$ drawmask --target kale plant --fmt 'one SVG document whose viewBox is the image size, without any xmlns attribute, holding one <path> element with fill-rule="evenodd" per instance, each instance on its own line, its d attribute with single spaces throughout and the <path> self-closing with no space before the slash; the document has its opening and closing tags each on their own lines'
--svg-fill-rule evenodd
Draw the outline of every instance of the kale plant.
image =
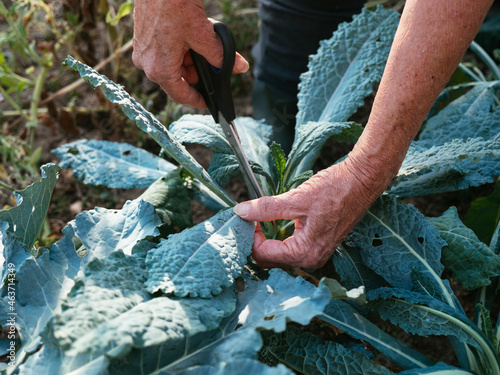
<svg viewBox="0 0 500 375">
<path fill-rule="evenodd" d="M 316 285 L 278 269 L 260 270 L 249 260 L 255 225 L 234 215 L 231 207 L 236 203 L 222 188 L 239 173 L 236 160 L 218 125 L 209 116 L 185 115 L 167 128 L 117 85 L 71 57 L 65 61 L 94 87 L 102 87 L 105 95 L 160 144 L 170 161 L 125 144 L 84 139 L 53 150 L 62 163 L 42 166 L 42 180 L 18 193 L 18 207 L 0 211 L 2 298 L 0 302 L 0 325 L 9 332 L 19 333 L 0 342 L 8 360 L 4 372 L 24 374 L 278 374 L 393 373 L 375 362 L 367 347 L 377 350 L 405 374 L 443 373 L 500 375 L 500 325 L 490 311 L 500 289 L 500 225 L 487 245 L 462 223 L 452 206 L 439 218 L 426 217 L 402 198 L 458 190 L 490 183 L 500 174 L 499 80 L 470 83 L 458 98 L 450 100 L 454 87 L 445 90 L 410 149 L 397 176 L 333 255 L 332 261 L 340 280 L 324 278 Z M 301 80 L 295 142 L 287 157 L 276 144 L 269 145 L 270 126 L 250 118 L 240 118 L 235 121 L 249 158 L 266 194 L 282 193 L 307 179 L 325 141 L 332 138 L 339 142 L 354 143 L 364 129 L 349 120 L 380 79 L 398 22 L 397 13 L 379 8 L 375 11 L 364 10 L 349 23 L 342 24 L 330 40 L 322 42 Z M 36 241 L 60 167 L 69 168 L 87 184 L 126 188 L 147 188 L 141 196 L 117 210 L 99 208 L 81 213 L 63 229 L 64 236 L 49 248 L 36 249 Z M 435 362 L 381 329 L 375 322 L 381 317 L 413 335 L 446 335 L 461 367 Z M 478 298 L 475 317 L 468 317 L 443 274 L 444 269 L 466 289 L 477 290 Z M 214 150 L 210 166 L 206 172 L 181 144 L 190 142 L 202 144 Z M 344 332 L 332 341 L 322 341 L 305 327 L 314 318 L 329 324 Z M 189 209 L 191 199 L 196 199 L 217 213 L 211 218 L 193 227 Z M 282 235 L 288 223 L 280 223 L 280 229 L 268 235 Z"/>
</svg>

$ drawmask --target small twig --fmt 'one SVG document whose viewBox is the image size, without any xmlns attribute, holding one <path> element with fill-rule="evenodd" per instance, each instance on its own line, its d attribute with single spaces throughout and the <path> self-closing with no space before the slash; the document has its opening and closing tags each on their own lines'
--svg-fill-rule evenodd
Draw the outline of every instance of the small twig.
<svg viewBox="0 0 500 375">
<path fill-rule="evenodd" d="M 84 114 L 92 112 L 92 113 L 99 112 L 104 112 L 109 111 L 108 107 L 93 108 L 91 109 L 84 107 L 61 107 L 60 109 L 66 112 L 77 114 Z M 6 111 L 0 112 L 0 118 L 17 117 L 23 114 L 25 112 L 22 110 L 10 110 Z M 44 114 L 48 113 L 48 108 L 38 108 L 36 115 Z"/>
<path fill-rule="evenodd" d="M 42 106 L 74 90 L 86 81 L 82 79 L 78 79 L 78 80 L 67 86 L 66 86 L 42 101 L 41 101 L 39 105 Z M 117 55 L 121 54 L 125 52 L 131 48 L 133 44 L 133 40 L 130 40 L 125 44 L 117 51 L 104 60 L 102 61 L 93 68 L 94 70 L 98 71 L 110 62 L 114 60 L 117 56 Z"/>
<path fill-rule="evenodd" d="M 9 186 L 1 181 L 0 182 L 0 187 L 3 188 L 4 188 L 13 192 L 15 191 L 15 189 Z"/>
</svg>

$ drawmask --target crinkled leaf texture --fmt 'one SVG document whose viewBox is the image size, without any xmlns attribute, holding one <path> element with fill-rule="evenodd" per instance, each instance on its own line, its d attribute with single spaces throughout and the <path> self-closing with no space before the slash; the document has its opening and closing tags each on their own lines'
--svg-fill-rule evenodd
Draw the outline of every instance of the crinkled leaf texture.
<svg viewBox="0 0 500 375">
<path fill-rule="evenodd" d="M 264 281 L 251 280 L 243 292 L 238 293 L 238 300 L 235 312 L 221 323 L 218 329 L 189 337 L 182 341 L 167 341 L 159 346 L 132 351 L 128 358 L 111 363 L 110 373 L 124 375 L 141 373 L 148 374 L 186 374 L 225 373 L 229 374 L 242 373 L 255 368 L 271 372 L 262 372 L 273 374 L 289 373 L 280 365 L 272 370 L 257 362 L 257 353 L 263 344 L 259 331 L 263 329 L 271 329 L 275 331 L 284 331 L 287 322 L 294 321 L 306 325 L 313 317 L 321 312 L 331 299 L 328 288 L 324 286 L 316 287 L 300 278 L 295 278 L 280 270 L 271 270 L 269 279 Z M 242 366 L 241 370 L 234 370 L 238 364 Z M 198 372 L 199 367 L 206 372 Z"/>
<path fill-rule="evenodd" d="M 142 285 L 144 278 L 144 267 L 139 264 L 132 264 L 137 260 L 115 253 L 111 262 L 121 258 L 118 264 L 111 265 L 102 260 L 95 260 L 103 269 L 89 270 L 85 280 L 72 293 L 71 297 L 65 305 L 65 312 L 57 317 L 52 325 L 52 334 L 57 341 L 57 345 L 66 350 L 67 356 L 76 356 L 80 354 L 101 355 L 110 351 L 117 346 L 141 348 L 159 344 L 168 340 L 177 340 L 201 332 L 216 329 L 221 320 L 232 312 L 235 307 L 234 291 L 225 289 L 217 298 L 207 299 L 198 298 L 188 299 L 167 298 L 163 296 L 151 299 Z M 116 296 L 117 283 L 122 283 L 121 296 Z M 85 311 L 95 311 L 92 317 L 86 316 Z M 119 272 L 123 273 L 111 281 L 114 274 Z M 133 272 L 140 272 L 140 276 L 133 278 Z M 92 320 L 85 324 L 84 318 Z"/>
<path fill-rule="evenodd" d="M 181 165 L 195 178 L 199 180 L 204 184 L 210 187 L 213 192 L 229 206 L 234 205 L 234 200 L 225 193 L 212 179 L 204 169 L 166 128 L 150 113 L 124 90 L 122 86 L 118 85 L 86 65 L 68 56 L 64 63 L 80 73 L 81 77 L 88 82 L 95 88 L 101 86 L 106 97 L 113 103 L 119 104 L 122 108 L 123 112 L 130 118 L 135 121 L 138 127 L 147 133 L 164 149 L 166 153 Z"/>
<path fill-rule="evenodd" d="M 9 209 L 0 210 L 0 222 L 5 222 L 9 223 L 8 231 L 12 232 L 30 251 L 37 239 L 43 224 L 50 202 L 52 192 L 58 177 L 58 172 L 61 168 L 57 165 L 53 164 L 47 164 L 41 167 L 41 171 L 42 177 L 40 181 L 34 183 L 23 190 L 14 192 L 17 202 L 17 206 Z"/>
<path fill-rule="evenodd" d="M 153 205 L 156 212 L 164 224 L 161 232 L 175 233 L 175 227 L 180 228 L 181 230 L 192 226 L 192 213 L 190 196 L 184 180 L 181 176 L 182 169 L 178 168 L 155 181 L 139 198 Z"/>
<path fill-rule="evenodd" d="M 102 185 L 112 188 L 128 189 L 133 188 L 145 188 L 177 167 L 173 164 L 144 150 L 125 143 L 112 142 L 101 140 L 87 140 L 83 139 L 55 148 L 52 152 L 62 160 L 59 164 L 62 168 L 73 168 L 73 174 L 83 180 L 84 184 L 97 185 Z"/>
<path fill-rule="evenodd" d="M 45 345 L 40 352 L 29 358 L 23 369 L 23 374 L 64 374 L 74 371 L 78 373 L 108 373 L 109 360 L 127 357 L 131 351 L 158 345 L 166 341 L 175 346 L 190 336 L 206 331 L 216 330 L 222 319 L 234 311 L 236 299 L 233 291 L 226 289 L 218 296 L 211 299 L 179 299 L 162 296 L 151 298 L 144 285 L 145 277 L 145 256 L 155 244 L 143 240 L 133 248 L 133 255 L 127 255 L 120 251 L 115 251 L 106 259 L 95 258 L 89 262 L 85 270 L 85 274 L 78 278 L 62 309 L 52 320 L 43 334 Z M 43 368 L 43 362 L 51 358 L 51 368 L 50 373 Z"/>
<path fill-rule="evenodd" d="M 490 366 L 495 362 L 498 371 L 498 359 L 495 360 L 496 355 L 493 347 L 483 332 L 464 316 L 448 305 L 426 295 L 399 288 L 381 288 L 366 294 L 371 301 L 369 305 L 384 319 L 389 320 L 408 332 L 422 336 L 433 335 L 445 335 L 463 344 L 468 344 L 479 350 L 480 353 L 490 358 Z"/>
<path fill-rule="evenodd" d="M 254 236 L 255 223 L 246 221 L 235 215 L 232 209 L 228 209 L 197 225 L 180 233 L 172 235 L 167 239 L 160 242 L 157 247 L 148 252 L 146 263 L 148 278 L 146 284 L 149 292 L 154 293 L 160 290 L 164 293 L 172 293 L 178 296 L 200 296 L 206 298 L 221 292 L 223 287 L 230 286 L 236 277 L 238 277 L 250 254 Z"/>
<path fill-rule="evenodd" d="M 289 326 L 285 332 L 276 334 L 268 334 L 264 335 L 264 346 L 260 354 L 264 357 L 270 357 L 282 363 L 302 374 L 318 374 L 331 375 L 352 373 L 354 374 L 373 375 L 375 374 L 384 375 L 394 374 L 384 367 L 376 364 L 365 355 L 334 342 L 329 341 L 324 342 L 314 335 L 308 332 L 301 330 L 294 326 Z"/>
<path fill-rule="evenodd" d="M 419 137 L 418 144 L 428 148 L 450 142 L 454 139 L 482 138 L 486 140 L 490 139 L 497 135 L 499 131 L 498 126 L 500 123 L 500 108 L 497 103 L 497 98 L 494 91 L 500 87 L 500 81 L 480 82 L 468 92 L 449 104 L 436 115 L 427 120 Z"/>
<path fill-rule="evenodd" d="M 85 211 L 77 215 L 75 221 L 71 223 L 76 237 L 80 239 L 86 249 L 91 251 L 93 256 L 100 258 L 104 258 L 110 255 L 114 251 L 120 249 L 126 254 L 130 254 L 133 247 L 138 241 L 148 236 L 155 236 L 159 234 L 157 226 L 161 225 L 161 221 L 155 211 L 153 205 L 140 199 L 132 201 L 127 201 L 121 210 L 115 210 L 98 207 L 90 211 Z"/>
<path fill-rule="evenodd" d="M 403 287 L 411 290 L 412 286 L 411 272 L 415 268 L 423 272 L 439 286 L 442 282 L 440 276 L 443 270 L 440 260 L 442 247 L 447 243 L 440 236 L 439 231 L 433 226 L 426 222 L 425 218 L 414 206 L 403 203 L 395 197 L 387 196 L 381 196 L 370 208 L 362 219 L 350 234 L 349 240 L 361 249 L 361 257 L 365 265 L 384 278 L 390 285 Z M 442 293 L 447 294 L 446 289 L 443 285 Z"/>
<path fill-rule="evenodd" d="M 74 280 L 83 264 L 83 260 L 76 254 L 72 239 L 72 230 L 68 225 L 63 231 L 64 236 L 49 248 L 43 250 L 38 258 L 31 256 L 25 258 L 21 264 L 16 267 L 16 277 L 15 292 L 16 299 L 14 307 L 15 317 L 15 323 L 23 346 L 18 348 L 16 358 L 18 363 L 22 363 L 25 355 L 36 350 L 40 342 L 40 335 L 46 324 L 54 314 L 60 311 L 60 304 L 74 285 Z M 12 311 L 8 302 L 7 290 L 2 290 L 2 298 L 0 302 L 0 325 L 5 327 Z"/>
<path fill-rule="evenodd" d="M 340 24 L 331 39 L 321 42 L 317 54 L 310 57 L 307 73 L 302 74 L 299 86 L 298 102 L 297 129 L 309 121 L 326 122 L 346 121 L 363 103 L 364 98 L 373 92 L 373 84 L 380 80 L 399 20 L 398 13 L 378 7 L 374 12 L 364 9 L 361 14 L 354 16 L 352 22 Z"/>
<path fill-rule="evenodd" d="M 491 284 L 491 278 L 500 275 L 500 257 L 496 254 L 486 245 L 479 240 L 473 231 L 464 225 L 458 216 L 458 213 L 455 207 L 450 207 L 442 216 L 435 218 L 427 218 L 427 221 L 436 227 L 440 232 L 441 237 L 449 244 L 442 249 L 442 262 L 444 266 L 452 271 L 453 278 L 462 284 L 465 289 L 471 290 Z"/>
<path fill-rule="evenodd" d="M 428 149 L 418 145 L 418 141 L 413 143 L 409 150 L 403 163 L 397 175 L 388 188 L 388 193 L 404 197 L 422 195 L 460 190 L 493 182 L 495 176 L 500 175 L 500 132 L 488 141 L 481 138 L 470 138 L 466 140 L 455 139 L 440 146 L 434 146 Z"/>
<path fill-rule="evenodd" d="M 26 247 L 21 243 L 9 242 L 8 246 L 15 244 L 14 249 L 8 249 L 14 252 L 21 252 L 22 256 L 16 256 L 16 277 L 18 281 L 16 285 L 16 326 L 19 332 L 22 345 L 18 352 L 18 361 L 22 362 L 26 353 L 36 350 L 40 342 L 40 337 L 48 321 L 61 312 L 61 304 L 74 285 L 74 280 L 91 258 L 108 256 L 107 246 L 118 246 L 126 241 L 119 239 L 127 237 L 129 241 L 140 240 L 142 236 L 152 235 L 157 232 L 154 223 L 159 221 L 150 204 L 142 201 L 136 201 L 125 206 L 145 207 L 149 206 L 149 210 L 139 210 L 140 215 L 128 221 L 128 228 L 137 228 L 132 231 L 127 230 L 121 220 L 115 220 L 114 216 L 119 216 L 120 210 L 116 210 L 102 222 L 97 223 L 92 220 L 96 218 L 92 213 L 85 212 L 76 220 L 63 229 L 63 237 L 48 249 L 43 249 L 38 257 L 28 256 Z M 0 324 L 5 325 L 9 306 L 6 294 L 2 291 L 4 298 L 0 299 L 1 320 Z M 80 246 L 83 241 L 86 247 L 83 252 Z M 109 228 L 115 224 L 117 228 Z M 104 245 L 105 240 L 111 241 Z M 140 223 L 150 223 L 145 226 Z M 94 248 L 97 252 L 93 253 Z"/>
</svg>

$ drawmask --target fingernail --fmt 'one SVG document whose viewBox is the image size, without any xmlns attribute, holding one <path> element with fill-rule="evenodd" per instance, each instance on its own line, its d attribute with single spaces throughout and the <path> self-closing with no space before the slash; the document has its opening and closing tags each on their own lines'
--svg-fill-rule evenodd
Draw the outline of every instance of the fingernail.
<svg viewBox="0 0 500 375">
<path fill-rule="evenodd" d="M 248 71 L 249 69 L 249 63 L 243 58 L 237 58 L 235 64 L 237 72 L 238 71 L 242 73 L 244 73 Z"/>
<path fill-rule="evenodd" d="M 250 205 L 246 203 L 240 203 L 234 207 L 234 213 L 237 215 L 241 217 L 245 217 L 248 213 L 250 208 Z"/>
</svg>

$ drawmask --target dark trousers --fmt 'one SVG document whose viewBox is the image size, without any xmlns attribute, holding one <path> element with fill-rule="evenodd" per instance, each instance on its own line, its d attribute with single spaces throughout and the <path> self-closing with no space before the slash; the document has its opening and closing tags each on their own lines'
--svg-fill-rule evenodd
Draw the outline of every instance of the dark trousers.
<svg viewBox="0 0 500 375">
<path fill-rule="evenodd" d="M 366 0 L 259 0 L 261 4 L 260 13 L 261 25 L 259 41 L 254 47 L 253 54 L 255 61 L 254 75 L 255 81 L 253 98 L 254 112 L 254 118 L 259 119 L 264 118 L 268 124 L 273 126 L 273 140 L 281 144 L 286 152 L 290 149 L 294 135 L 295 117 L 297 110 L 297 97 L 300 74 L 307 71 L 307 64 L 309 55 L 316 53 L 321 40 L 330 38 L 340 22 L 351 21 L 353 15 L 361 12 L 362 7 Z"/>
</svg>

